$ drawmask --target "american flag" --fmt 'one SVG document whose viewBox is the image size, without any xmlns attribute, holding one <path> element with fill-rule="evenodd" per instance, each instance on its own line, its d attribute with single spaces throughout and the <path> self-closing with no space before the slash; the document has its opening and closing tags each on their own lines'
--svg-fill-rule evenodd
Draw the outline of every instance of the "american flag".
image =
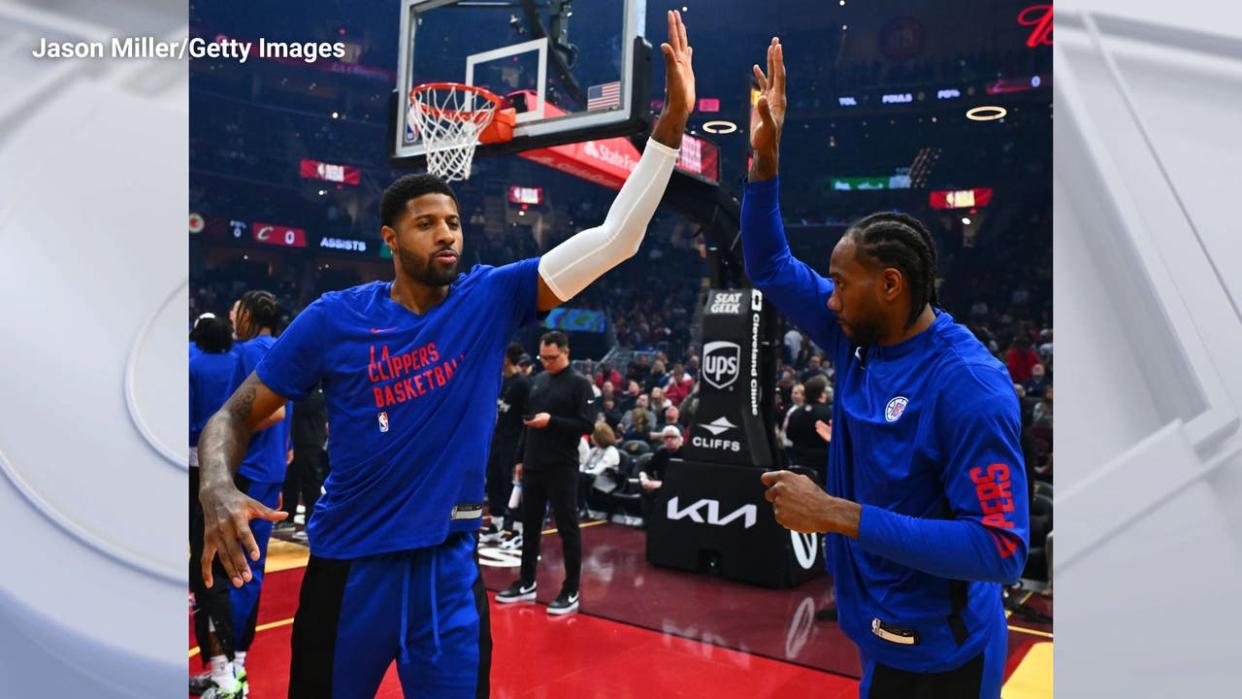
<svg viewBox="0 0 1242 699">
<path fill-rule="evenodd" d="M 620 106 L 621 92 L 620 80 L 600 85 L 593 85 L 588 88 L 587 110 L 591 111 L 616 107 Z"/>
</svg>

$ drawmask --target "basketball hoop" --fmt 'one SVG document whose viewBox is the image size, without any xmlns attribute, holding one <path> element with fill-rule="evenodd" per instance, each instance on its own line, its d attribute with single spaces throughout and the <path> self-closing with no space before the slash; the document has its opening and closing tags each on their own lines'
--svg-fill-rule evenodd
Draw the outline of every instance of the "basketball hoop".
<svg viewBox="0 0 1242 699">
<path fill-rule="evenodd" d="M 469 179 L 474 151 L 479 144 L 511 141 L 517 111 L 512 107 L 506 107 L 502 98 L 483 88 L 460 83 L 437 82 L 418 85 L 410 91 L 411 116 L 417 133 L 421 136 L 426 155 L 428 172 L 449 181 Z"/>
</svg>

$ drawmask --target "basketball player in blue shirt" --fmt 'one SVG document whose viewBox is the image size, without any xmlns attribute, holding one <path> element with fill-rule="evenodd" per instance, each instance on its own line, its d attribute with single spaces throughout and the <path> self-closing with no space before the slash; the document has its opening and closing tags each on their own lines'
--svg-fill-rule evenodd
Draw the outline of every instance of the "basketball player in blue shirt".
<svg viewBox="0 0 1242 699">
<path fill-rule="evenodd" d="M 201 497 L 206 515 L 204 577 L 216 553 L 235 587 L 252 577 L 246 558 L 259 555 L 247 521 L 284 519 L 285 514 L 243 495 L 230 478 L 256 425 L 288 399 L 298 400 L 321 381 L 329 413 L 331 472 L 308 528 L 311 551 L 293 629 L 290 697 L 372 697 L 394 659 L 406 697 L 487 697 L 491 654 L 487 602 L 475 559 L 473 534 L 481 524 L 485 469 L 505 348 L 516 329 L 568 299 L 636 251 L 669 180 L 695 96 L 690 47 L 679 14 L 668 13 L 669 40 L 661 46 L 666 62 L 667 92 L 664 112 L 639 162 L 599 227 L 582 231 L 542 256 L 499 267 L 477 265 L 464 275 L 457 272 L 463 244 L 460 213 L 452 189 L 428 174 L 400 177 L 381 200 L 382 236 L 393 253 L 395 279 L 325 294 L 299 314 L 258 367 L 211 420 L 200 439 Z"/>
<path fill-rule="evenodd" d="M 792 257 L 784 235 L 778 203 L 779 140 L 785 114 L 785 74 L 781 44 L 774 38 L 768 49 L 767 72 L 754 68 L 761 90 L 751 141 L 755 156 L 742 207 L 742 241 L 748 276 L 790 319 L 831 355 L 836 369 L 833 435 L 829 451 L 827 493 L 808 478 L 782 470 L 762 475 L 779 523 L 798 532 L 827 532 L 827 561 L 834 578 L 841 628 L 859 647 L 865 671 L 859 695 L 871 699 L 906 697 L 999 698 L 1005 661 L 1007 632 L 1000 585 L 1018 580 L 1027 554 L 1028 508 L 1021 447 L 1019 405 L 1006 370 L 968 330 L 936 305 L 934 244 L 927 229 L 910 215 L 873 213 L 849 227 L 832 252 L 827 279 Z"/>
</svg>

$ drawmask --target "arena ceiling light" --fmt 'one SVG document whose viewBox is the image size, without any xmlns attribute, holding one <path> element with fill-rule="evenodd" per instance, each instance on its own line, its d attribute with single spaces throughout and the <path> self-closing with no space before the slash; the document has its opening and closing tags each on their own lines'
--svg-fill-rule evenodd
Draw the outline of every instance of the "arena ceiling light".
<svg viewBox="0 0 1242 699">
<path fill-rule="evenodd" d="M 715 134 L 727 134 L 735 132 L 739 129 L 734 122 L 723 120 L 713 120 L 704 123 L 702 127 L 705 132 Z"/>
<path fill-rule="evenodd" d="M 990 121 L 1000 119 L 1006 116 L 1007 112 L 1006 108 L 999 106 L 978 106 L 972 108 L 966 112 L 966 118 L 976 121 Z"/>
</svg>

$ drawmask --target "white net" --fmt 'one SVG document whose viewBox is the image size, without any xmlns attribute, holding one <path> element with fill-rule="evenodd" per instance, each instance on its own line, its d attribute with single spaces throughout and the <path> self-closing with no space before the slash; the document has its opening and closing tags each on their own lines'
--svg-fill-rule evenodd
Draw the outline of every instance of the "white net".
<svg viewBox="0 0 1242 699">
<path fill-rule="evenodd" d="M 491 122 L 495 114 L 495 103 L 465 86 L 446 85 L 415 89 L 411 94 L 413 118 L 417 133 L 421 135 L 426 154 L 428 172 L 449 181 L 468 180 L 479 135 Z"/>
</svg>

